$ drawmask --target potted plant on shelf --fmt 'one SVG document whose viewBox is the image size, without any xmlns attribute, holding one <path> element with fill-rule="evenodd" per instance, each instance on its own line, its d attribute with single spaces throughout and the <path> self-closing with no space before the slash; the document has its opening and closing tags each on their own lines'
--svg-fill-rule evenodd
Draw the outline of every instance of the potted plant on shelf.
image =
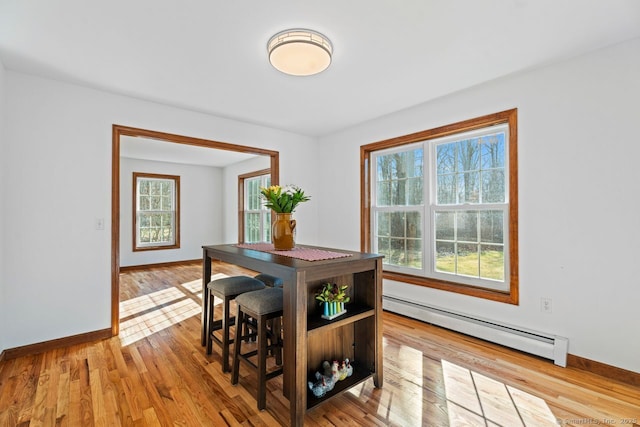
<svg viewBox="0 0 640 427">
<path fill-rule="evenodd" d="M 346 293 L 348 286 L 344 285 L 340 286 L 334 283 L 326 283 L 316 295 L 315 299 L 319 301 L 323 307 L 323 314 L 320 316 L 325 319 L 330 320 L 338 316 L 347 313 L 344 305 L 350 301 L 350 297 Z"/>
</svg>

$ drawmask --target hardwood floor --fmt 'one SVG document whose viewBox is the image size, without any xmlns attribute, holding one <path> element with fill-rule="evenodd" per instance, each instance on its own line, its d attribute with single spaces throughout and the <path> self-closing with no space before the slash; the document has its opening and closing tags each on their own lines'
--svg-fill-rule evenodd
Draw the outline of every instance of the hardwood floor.
<svg viewBox="0 0 640 427">
<path fill-rule="evenodd" d="M 200 343 L 200 264 L 121 273 L 121 333 L 118 337 L 5 361 L 0 364 L 0 426 L 170 426 L 288 426 L 288 404 L 281 391 L 282 376 L 268 382 L 267 411 L 257 412 L 255 400 L 255 374 L 241 369 L 240 385 L 230 386 L 230 375 L 221 373 L 219 347 L 208 357 Z M 560 368 L 547 361 L 390 313 L 384 313 L 384 387 L 376 390 L 371 379 L 336 398 L 319 405 L 306 414 L 305 426 L 499 426 L 608 425 L 621 426 L 640 425 L 640 389 L 572 368 Z M 227 265 L 223 273 L 231 275 L 243 272 Z"/>
</svg>

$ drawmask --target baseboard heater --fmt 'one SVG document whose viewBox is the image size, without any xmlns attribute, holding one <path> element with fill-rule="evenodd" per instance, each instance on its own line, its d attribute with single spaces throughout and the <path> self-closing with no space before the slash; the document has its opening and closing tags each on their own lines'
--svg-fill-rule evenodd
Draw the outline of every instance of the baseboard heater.
<svg viewBox="0 0 640 427">
<path fill-rule="evenodd" d="M 383 309 L 472 336 L 545 358 L 553 360 L 555 364 L 564 367 L 566 366 L 568 347 L 568 338 L 558 336 L 530 330 L 510 325 L 502 325 L 488 320 L 476 318 L 435 307 L 428 306 L 388 296 L 383 296 Z"/>
</svg>

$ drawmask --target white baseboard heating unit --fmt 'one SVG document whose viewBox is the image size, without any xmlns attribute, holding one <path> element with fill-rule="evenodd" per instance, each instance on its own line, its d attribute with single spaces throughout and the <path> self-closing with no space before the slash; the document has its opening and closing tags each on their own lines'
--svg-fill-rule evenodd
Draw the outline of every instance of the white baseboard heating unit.
<svg viewBox="0 0 640 427">
<path fill-rule="evenodd" d="M 525 352 L 553 360 L 556 365 L 566 367 L 568 348 L 568 338 L 553 335 L 526 329 L 510 325 L 501 325 L 488 320 L 480 319 L 442 309 L 406 301 L 393 297 L 383 296 L 383 309 L 462 333 Z"/>
</svg>

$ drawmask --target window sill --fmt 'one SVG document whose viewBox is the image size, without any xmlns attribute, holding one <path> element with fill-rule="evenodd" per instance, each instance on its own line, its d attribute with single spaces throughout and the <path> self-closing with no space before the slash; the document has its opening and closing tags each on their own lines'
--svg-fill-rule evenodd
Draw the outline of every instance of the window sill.
<svg viewBox="0 0 640 427">
<path fill-rule="evenodd" d="M 133 248 L 133 252 L 144 251 L 156 250 L 175 249 L 179 249 L 181 245 L 177 244 L 173 244 L 175 245 L 169 245 L 153 246 L 135 247 Z"/>
<path fill-rule="evenodd" d="M 512 279 L 511 291 L 507 292 L 499 291 L 460 284 L 436 279 L 428 278 L 393 272 L 383 271 L 383 279 L 390 280 L 451 292 L 504 303 L 518 305 L 519 301 L 517 290 L 519 287 L 515 286 Z"/>
</svg>

